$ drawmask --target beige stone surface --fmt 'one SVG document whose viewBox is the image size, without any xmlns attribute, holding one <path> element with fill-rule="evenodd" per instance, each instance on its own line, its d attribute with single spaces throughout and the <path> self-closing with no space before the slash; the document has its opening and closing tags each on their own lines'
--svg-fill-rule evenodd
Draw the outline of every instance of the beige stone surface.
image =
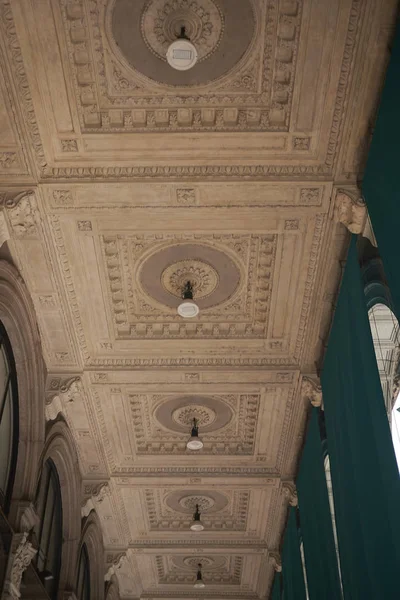
<svg viewBox="0 0 400 600">
<path fill-rule="evenodd" d="M 84 484 L 82 515 L 94 508 L 101 521 L 106 552 L 105 579 L 118 578 L 122 598 L 261 599 L 267 597 L 276 567 L 280 565 L 278 551 L 288 503 L 295 501 L 293 481 L 311 392 L 303 381 L 316 382 L 348 238 L 343 223 L 360 231 L 364 225 L 356 186 L 362 172 L 395 20 L 395 1 L 370 0 L 193 0 L 154 0 L 134 3 L 121 0 L 0 0 L 0 169 L 1 235 L 30 291 L 36 311 L 48 374 L 45 415 L 51 421 L 62 413 L 74 437 Z M 194 72 L 174 74 L 160 53 L 184 21 L 202 53 Z M 190 322 L 177 316 L 177 290 L 187 276 L 194 278 L 201 314 Z M 198 417 L 205 450 L 195 455 L 185 448 L 193 416 Z M 205 531 L 197 535 L 187 530 L 195 503 L 202 507 Z M 200 595 L 192 589 L 198 562 L 202 562 L 207 587 Z M 251 27 L 240 28 L 239 7 Z"/>
</svg>

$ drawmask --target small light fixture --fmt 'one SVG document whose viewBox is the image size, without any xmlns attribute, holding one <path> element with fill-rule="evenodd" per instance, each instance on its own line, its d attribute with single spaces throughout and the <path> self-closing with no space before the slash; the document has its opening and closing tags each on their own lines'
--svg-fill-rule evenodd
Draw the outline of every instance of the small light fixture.
<svg viewBox="0 0 400 600">
<path fill-rule="evenodd" d="M 198 59 L 198 54 L 195 46 L 190 41 L 186 34 L 186 28 L 182 25 L 180 34 L 174 42 L 172 42 L 168 48 L 166 56 L 168 64 L 176 70 L 185 71 L 194 67 Z"/>
<path fill-rule="evenodd" d="M 193 286 L 191 282 L 187 281 L 183 288 L 182 293 L 182 298 L 184 301 L 178 306 L 177 311 L 180 316 L 184 318 L 191 318 L 196 317 L 199 313 L 199 308 L 197 304 L 193 300 Z"/>
<path fill-rule="evenodd" d="M 198 569 L 197 574 L 196 581 L 194 585 L 194 588 L 200 589 L 205 587 L 205 584 L 202 578 L 202 573 L 201 568 L 202 570 L 202 565 L 200 562 L 198 565 Z"/>
<path fill-rule="evenodd" d="M 187 444 L 187 448 L 190 450 L 200 450 L 202 449 L 204 444 L 203 443 L 199 436 L 198 427 L 198 422 L 196 418 L 193 418 L 193 425 L 191 431 L 191 436 L 188 441 Z"/>
<path fill-rule="evenodd" d="M 199 506 L 197 503 L 195 512 L 193 516 L 193 520 L 190 526 L 190 530 L 198 532 L 198 531 L 202 531 L 204 530 L 204 526 L 201 521 L 201 516 L 199 510 Z"/>
</svg>

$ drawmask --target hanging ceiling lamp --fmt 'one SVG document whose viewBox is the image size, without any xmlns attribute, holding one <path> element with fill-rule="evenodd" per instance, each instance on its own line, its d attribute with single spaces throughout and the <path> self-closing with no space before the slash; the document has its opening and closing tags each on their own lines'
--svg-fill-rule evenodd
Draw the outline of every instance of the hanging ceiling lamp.
<svg viewBox="0 0 400 600">
<path fill-rule="evenodd" d="M 166 57 L 169 65 L 176 70 L 183 71 L 189 70 L 197 64 L 198 56 L 196 48 L 190 41 L 186 34 L 186 30 L 185 26 L 181 26 L 181 30 L 175 41 L 170 44 L 167 51 Z"/>
<path fill-rule="evenodd" d="M 182 292 L 182 298 L 184 301 L 178 306 L 177 311 L 180 316 L 184 318 L 191 318 L 196 317 L 199 313 L 199 308 L 197 304 L 193 300 L 193 286 L 191 282 L 187 281 L 184 286 Z"/>
<path fill-rule="evenodd" d="M 190 526 L 190 530 L 198 532 L 198 531 L 202 531 L 204 530 L 204 526 L 201 521 L 201 515 L 199 511 L 199 506 L 197 503 L 195 512 L 193 516 L 193 520 Z"/>
<path fill-rule="evenodd" d="M 188 441 L 186 445 L 189 450 L 200 450 L 202 449 L 204 444 L 199 436 L 198 427 L 198 422 L 196 418 L 193 418 L 193 425 L 191 431 L 191 436 Z"/>
<path fill-rule="evenodd" d="M 205 586 L 205 584 L 202 578 L 202 573 L 201 568 L 202 570 L 202 565 L 200 562 L 198 565 L 198 569 L 197 574 L 196 581 L 194 585 L 194 588 L 204 588 Z"/>
</svg>

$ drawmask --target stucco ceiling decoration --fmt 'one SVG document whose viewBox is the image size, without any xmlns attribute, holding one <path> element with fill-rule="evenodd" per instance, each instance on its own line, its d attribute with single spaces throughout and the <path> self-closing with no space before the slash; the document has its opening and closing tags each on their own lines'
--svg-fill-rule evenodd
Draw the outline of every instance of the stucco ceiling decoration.
<svg viewBox="0 0 400 600">
<path fill-rule="evenodd" d="M 211 265 L 201 260 L 194 259 L 179 261 L 168 266 L 163 272 L 161 276 L 161 282 L 164 288 L 170 293 L 179 298 L 182 298 L 182 291 L 186 282 L 190 281 L 197 300 L 209 296 L 217 287 L 219 278 L 218 273 Z"/>
<path fill-rule="evenodd" d="M 235 3 L 228 0 L 157 0 L 112 0 L 107 9 L 108 18 L 111 24 L 110 46 L 121 64 L 158 83 L 183 87 L 206 84 L 227 74 L 246 57 L 255 32 L 255 14 L 250 0 L 241 0 Z M 199 55 L 199 62 L 189 72 L 183 73 L 177 72 L 167 64 L 165 56 L 169 44 L 175 40 L 183 25 L 186 29 L 186 34 L 195 45 Z"/>
<path fill-rule="evenodd" d="M 179 397 L 173 396 L 169 398 L 161 395 L 154 396 L 150 399 L 148 395 L 131 393 L 129 397 L 133 441 L 138 455 L 154 455 L 167 453 L 186 455 L 190 454 L 186 447 L 187 438 L 190 432 L 189 426 L 178 422 L 173 418 L 173 414 L 176 409 L 184 409 L 187 416 L 192 415 L 192 406 L 199 407 L 199 414 L 201 418 L 203 406 L 206 410 L 205 414 L 209 414 L 210 409 L 216 415 L 215 419 L 201 427 L 201 433 L 204 445 L 201 455 L 212 454 L 216 455 L 227 454 L 234 454 L 253 455 L 260 399 L 258 394 L 225 394 L 218 397 L 214 395 L 206 396 L 195 395 Z M 144 422 L 151 424 L 147 429 L 142 426 Z"/>
<path fill-rule="evenodd" d="M 199 61 L 203 60 L 216 50 L 224 31 L 224 17 L 217 4 L 212 0 L 173 0 L 169 2 L 162 0 L 149 0 L 142 14 L 141 29 L 143 38 L 150 48 L 160 59 L 166 61 L 165 56 L 169 46 L 181 33 L 181 28 L 185 28 L 185 34 L 196 47 Z"/>
<path fill-rule="evenodd" d="M 207 585 L 217 585 L 224 584 L 237 586 L 241 584 L 243 565 L 243 556 L 220 556 L 208 555 L 204 556 L 200 555 L 194 556 L 190 556 L 180 555 L 171 557 L 161 556 L 156 556 L 156 563 L 158 574 L 160 584 L 171 584 L 187 586 L 188 585 L 192 586 L 194 582 L 199 562 L 202 566 L 202 573 L 203 579 Z"/>
<path fill-rule="evenodd" d="M 146 258 L 138 270 L 139 280 L 143 288 L 151 297 L 165 306 L 175 309 L 181 301 L 183 286 L 188 280 L 193 284 L 194 292 L 194 298 L 201 309 L 205 309 L 219 305 L 231 299 L 237 290 L 241 279 L 239 266 L 223 251 L 202 244 L 179 244 L 165 247 Z"/>
<path fill-rule="evenodd" d="M 191 517 L 195 509 L 197 503 L 202 513 L 207 513 L 207 515 L 214 514 L 226 508 L 229 501 L 227 497 L 223 494 L 213 490 L 209 491 L 199 490 L 191 490 L 190 492 L 179 490 L 168 494 L 165 501 L 166 505 L 174 511 L 182 513 Z"/>
<path fill-rule="evenodd" d="M 233 416 L 233 412 L 230 406 L 222 400 L 215 396 L 202 396 L 187 396 L 163 399 L 161 403 L 155 411 L 154 417 L 162 426 L 171 431 L 188 434 L 190 430 L 193 418 L 198 419 L 202 434 L 214 432 L 220 430 L 230 422 Z"/>
</svg>

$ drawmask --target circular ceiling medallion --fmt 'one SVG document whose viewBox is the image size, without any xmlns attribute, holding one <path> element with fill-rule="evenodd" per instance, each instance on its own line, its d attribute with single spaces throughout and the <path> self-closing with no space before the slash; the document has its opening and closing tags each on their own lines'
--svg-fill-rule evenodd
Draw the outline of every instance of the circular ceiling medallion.
<svg viewBox="0 0 400 600">
<path fill-rule="evenodd" d="M 226 426 L 231 420 L 233 415 L 230 407 L 224 402 L 216 397 L 194 395 L 192 396 L 185 396 L 168 398 L 162 401 L 155 411 L 154 416 L 161 426 L 167 429 L 177 432 L 186 434 L 190 433 L 190 429 L 193 418 L 198 418 L 200 431 L 200 435 L 218 430 Z"/>
<path fill-rule="evenodd" d="M 172 416 L 173 420 L 179 425 L 184 426 L 186 429 L 192 426 L 193 418 L 197 419 L 199 427 L 204 428 L 212 424 L 216 420 L 217 416 L 214 410 L 208 407 L 194 404 L 192 405 L 180 407 L 173 411 Z"/>
<path fill-rule="evenodd" d="M 228 504 L 228 500 L 226 496 L 219 492 L 213 490 L 206 493 L 203 491 L 198 490 L 184 491 L 181 490 L 170 493 L 165 500 L 167 506 L 174 511 L 177 512 L 192 516 L 194 512 L 196 503 L 199 504 L 200 513 L 214 514 L 224 509 Z"/>
<path fill-rule="evenodd" d="M 112 52 L 124 66 L 135 71 L 138 76 L 143 76 L 157 84 L 172 86 L 203 86 L 225 76 L 235 68 L 239 69 L 245 65 L 255 45 L 256 17 L 251 0 L 234 1 L 230 0 L 109 0 L 107 7 L 106 18 L 108 37 Z M 171 68 L 167 61 L 166 54 L 169 46 L 181 32 L 181 27 L 185 27 L 185 34 L 195 46 L 198 56 L 196 64 L 189 70 L 181 71 Z"/>
<path fill-rule="evenodd" d="M 215 502 L 212 498 L 202 495 L 197 496 L 195 495 L 191 495 L 182 498 L 179 502 L 182 507 L 187 510 L 194 511 L 196 508 L 198 504 L 200 512 L 205 512 L 214 506 Z"/>
<path fill-rule="evenodd" d="M 218 273 L 211 265 L 199 260 L 194 259 L 192 260 L 185 260 L 179 261 L 168 266 L 161 274 L 161 282 L 164 288 L 171 294 L 178 298 L 182 298 L 182 290 L 187 281 L 191 282 L 194 296 L 197 300 L 209 296 L 216 288 L 218 284 Z"/>
<path fill-rule="evenodd" d="M 141 33 L 146 44 L 155 55 L 164 60 L 169 46 L 177 39 L 181 32 L 181 28 L 185 27 L 185 35 L 196 48 L 199 62 L 209 56 L 218 47 L 224 28 L 224 21 L 222 12 L 213 0 L 172 0 L 168 1 L 162 0 L 149 0 L 143 12 L 141 23 Z"/>
<path fill-rule="evenodd" d="M 226 563 L 226 557 L 218 555 L 212 556 L 203 556 L 199 557 L 193 556 L 181 557 L 177 557 L 173 559 L 174 564 L 179 568 L 187 568 L 192 571 L 198 569 L 198 564 L 201 563 L 203 569 L 210 570 L 214 570 L 221 569 Z"/>
<path fill-rule="evenodd" d="M 194 290 L 193 299 L 201 310 L 218 305 L 230 299 L 238 288 L 240 281 L 240 269 L 229 256 L 220 250 L 201 244 L 179 244 L 173 246 L 169 246 L 157 251 L 147 258 L 139 267 L 138 279 L 144 291 L 158 302 L 175 310 L 182 301 L 182 290 L 184 285 L 188 280 L 192 283 Z"/>
</svg>

